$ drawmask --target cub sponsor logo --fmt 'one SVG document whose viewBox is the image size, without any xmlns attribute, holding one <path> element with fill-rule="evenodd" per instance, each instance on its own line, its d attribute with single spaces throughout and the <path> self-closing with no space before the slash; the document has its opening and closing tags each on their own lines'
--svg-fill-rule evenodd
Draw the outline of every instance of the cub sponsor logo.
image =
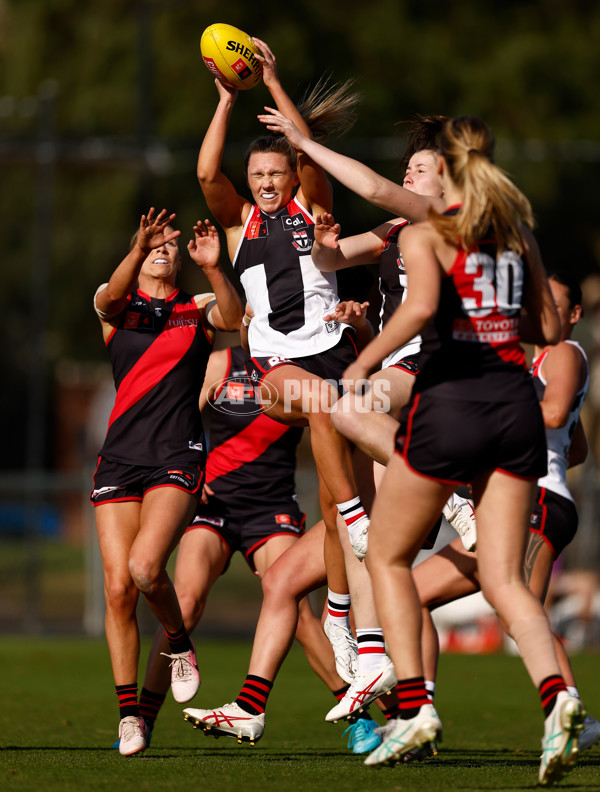
<svg viewBox="0 0 600 792">
<path fill-rule="evenodd" d="M 339 323 L 338 322 L 334 320 L 330 320 L 325 323 L 326 332 L 331 333 L 335 332 L 338 328 L 339 327 Z"/>
<path fill-rule="evenodd" d="M 309 225 L 302 213 L 298 213 L 294 215 L 284 215 L 281 219 L 284 230 L 292 231 L 296 231 L 309 228 Z"/>
</svg>

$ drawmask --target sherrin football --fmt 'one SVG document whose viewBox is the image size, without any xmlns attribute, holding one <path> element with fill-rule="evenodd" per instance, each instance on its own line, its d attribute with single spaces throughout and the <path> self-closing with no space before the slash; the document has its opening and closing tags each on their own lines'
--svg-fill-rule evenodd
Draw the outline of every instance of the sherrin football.
<svg viewBox="0 0 600 792">
<path fill-rule="evenodd" d="M 234 26 L 223 23 L 215 23 L 204 30 L 200 43 L 200 49 L 205 64 L 211 73 L 223 82 L 242 90 L 250 89 L 256 86 L 262 77 L 262 65 L 256 57 L 257 49 L 250 36 Z"/>
</svg>

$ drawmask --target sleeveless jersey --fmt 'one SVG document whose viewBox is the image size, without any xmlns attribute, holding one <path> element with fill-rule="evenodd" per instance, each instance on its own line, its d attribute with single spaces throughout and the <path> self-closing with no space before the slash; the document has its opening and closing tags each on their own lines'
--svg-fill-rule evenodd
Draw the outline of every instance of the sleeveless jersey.
<svg viewBox="0 0 600 792">
<path fill-rule="evenodd" d="M 408 221 L 403 221 L 391 227 L 385 238 L 383 251 L 380 256 L 379 267 L 379 291 L 381 296 L 380 323 L 379 332 L 384 326 L 404 300 L 407 281 L 404 265 L 398 247 L 398 240 L 401 229 L 408 225 Z"/>
<path fill-rule="evenodd" d="M 262 412 L 253 386 L 243 366 L 249 355 L 240 346 L 228 349 L 229 361 L 226 377 L 221 386 L 213 395 L 204 412 L 209 421 L 209 452 L 206 468 L 206 482 L 218 498 L 230 506 L 239 504 L 242 510 L 248 501 L 259 502 L 266 505 L 287 500 L 295 494 L 296 451 L 302 435 L 302 428 L 287 426 L 272 419 Z"/>
<path fill-rule="evenodd" d="M 268 357 L 274 355 L 291 358 L 317 354 L 334 346 L 340 339 L 343 328 L 338 322 L 324 322 L 323 317 L 332 311 L 338 302 L 336 273 L 321 273 L 312 261 L 311 252 L 314 241 L 314 218 L 293 198 L 274 216 L 267 215 L 254 205 L 244 226 L 242 236 L 233 260 L 248 301 L 254 312 L 254 317 L 249 327 L 248 342 L 253 357 Z"/>
<path fill-rule="evenodd" d="M 127 464 L 162 466 L 178 463 L 201 464 L 205 457 L 203 432 L 198 400 L 212 343 L 202 324 L 200 313 L 192 296 L 177 289 L 166 299 L 151 298 L 139 290 L 132 292 L 118 325 L 111 334 L 107 342 L 116 390 L 116 397 L 103 447 L 100 452 L 100 457 Z"/>
<path fill-rule="evenodd" d="M 546 476 L 538 480 L 538 486 L 552 491 L 569 500 L 574 501 L 567 485 L 566 476 L 568 465 L 568 455 L 572 437 L 580 414 L 583 402 L 589 386 L 589 366 L 586 354 L 580 345 L 576 341 L 567 340 L 566 343 L 572 344 L 577 347 L 585 359 L 588 372 L 583 387 L 577 392 L 567 420 L 564 426 L 556 429 L 546 428 L 546 432 L 548 455 L 548 472 Z M 550 349 L 546 349 L 532 362 L 531 371 L 536 392 L 539 401 L 543 400 L 546 384 L 542 371 L 542 365 Z"/>
<path fill-rule="evenodd" d="M 381 297 L 380 320 L 380 333 L 387 322 L 406 298 L 407 278 L 403 260 L 398 247 L 398 242 L 400 231 L 409 224 L 409 221 L 402 221 L 391 228 L 388 232 L 384 241 L 384 248 L 380 256 L 379 269 L 379 289 Z M 420 352 L 421 335 L 417 335 L 403 346 L 386 357 L 382 363 L 382 369 L 397 362 L 407 355 L 414 355 Z"/>
<path fill-rule="evenodd" d="M 416 392 L 435 387 L 437 396 L 487 402 L 507 402 L 531 400 L 533 387 L 519 337 L 519 319 L 528 268 L 526 261 L 512 251 L 499 251 L 493 237 L 481 241 L 470 251 L 458 250 L 452 267 L 442 280 L 439 305 L 435 317 L 422 331 L 423 364 L 415 383 Z"/>
</svg>

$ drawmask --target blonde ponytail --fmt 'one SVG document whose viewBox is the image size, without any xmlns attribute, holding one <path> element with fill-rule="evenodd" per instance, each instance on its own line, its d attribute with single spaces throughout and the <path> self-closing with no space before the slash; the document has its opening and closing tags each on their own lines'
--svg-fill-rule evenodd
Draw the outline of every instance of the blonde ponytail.
<svg viewBox="0 0 600 792">
<path fill-rule="evenodd" d="M 431 214 L 431 220 L 438 231 L 448 242 L 455 243 L 459 240 L 462 247 L 467 250 L 486 236 L 491 225 L 500 250 L 512 250 L 520 255 L 523 251 L 522 224 L 533 227 L 534 222 L 530 203 L 526 197 L 493 161 L 494 139 L 489 127 L 480 119 L 471 117 L 460 117 L 448 120 L 441 134 L 440 145 L 451 179 L 463 193 L 462 206 L 454 216 Z"/>
</svg>

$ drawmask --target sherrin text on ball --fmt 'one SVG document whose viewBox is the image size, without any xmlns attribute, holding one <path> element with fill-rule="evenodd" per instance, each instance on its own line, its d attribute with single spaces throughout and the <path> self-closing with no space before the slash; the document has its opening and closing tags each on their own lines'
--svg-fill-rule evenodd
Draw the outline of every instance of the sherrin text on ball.
<svg viewBox="0 0 600 792">
<path fill-rule="evenodd" d="M 251 37 L 246 33 L 231 25 L 223 23 L 215 23 L 204 30 L 200 43 L 201 53 L 205 64 L 211 73 L 221 81 L 238 89 L 245 90 L 255 87 L 261 79 L 262 73 L 262 65 L 256 56 L 258 50 Z"/>
</svg>

